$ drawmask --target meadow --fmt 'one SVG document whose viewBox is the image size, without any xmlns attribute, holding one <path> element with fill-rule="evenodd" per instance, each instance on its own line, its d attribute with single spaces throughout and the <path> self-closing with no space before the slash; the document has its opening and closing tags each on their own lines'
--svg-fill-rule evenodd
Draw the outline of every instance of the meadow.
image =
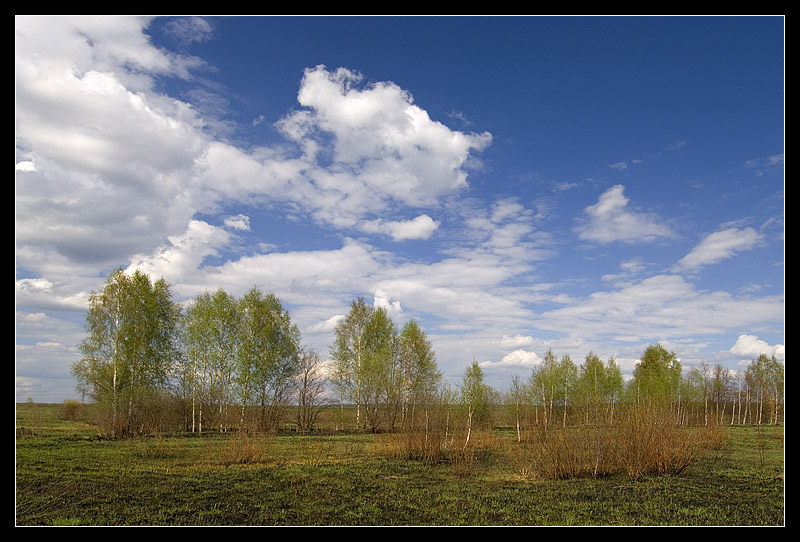
<svg viewBox="0 0 800 542">
<path fill-rule="evenodd" d="M 434 462 L 405 455 L 401 435 L 322 431 L 311 433 L 244 433 L 164 434 L 116 440 L 103 438 L 96 427 L 80 419 L 68 421 L 62 405 L 26 403 L 16 405 L 16 500 L 15 521 L 17 526 L 248 526 L 781 526 L 785 525 L 784 425 L 751 425 L 723 427 L 714 446 L 704 446 L 684 467 L 663 475 L 646 473 L 633 480 L 625 472 L 549 476 L 529 468 L 514 431 L 501 427 L 473 435 L 469 454 L 451 454 Z"/>
</svg>

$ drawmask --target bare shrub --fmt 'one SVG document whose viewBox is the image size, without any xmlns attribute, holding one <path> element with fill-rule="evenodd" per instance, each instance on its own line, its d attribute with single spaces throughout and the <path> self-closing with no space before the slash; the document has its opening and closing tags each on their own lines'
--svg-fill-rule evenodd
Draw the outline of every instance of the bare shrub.
<svg viewBox="0 0 800 542">
<path fill-rule="evenodd" d="M 235 435 L 231 435 L 228 439 L 228 446 L 221 459 L 222 464 L 226 465 L 262 463 L 268 456 L 268 451 L 271 447 L 275 437 L 270 433 L 260 434 L 244 429 Z"/>
<path fill-rule="evenodd" d="M 77 422 L 79 418 L 81 410 L 81 403 L 76 400 L 66 399 L 63 403 L 61 407 L 63 417 L 66 421 Z"/>
<path fill-rule="evenodd" d="M 593 425 L 579 425 L 568 427 L 543 429 L 530 433 L 512 453 L 512 458 L 520 475 L 526 478 L 537 476 L 559 479 L 583 476 L 599 477 L 613 472 L 616 468 L 613 443 L 608 437 L 607 428 Z"/>
<path fill-rule="evenodd" d="M 655 404 L 638 404 L 627 409 L 619 424 L 610 433 L 615 440 L 618 459 L 631 481 L 635 481 L 645 474 L 653 474 L 666 475 L 677 474 L 685 470 L 702 450 L 708 445 L 706 435 L 702 432 L 679 426 L 677 415 L 668 406 Z"/>
<path fill-rule="evenodd" d="M 629 406 L 615 424 L 587 424 L 557 428 L 541 428 L 527 434 L 520 444 L 512 449 L 510 456 L 519 475 L 524 478 L 541 477 L 559 479 L 583 476 L 597 477 L 624 471 L 631 481 L 638 481 L 644 474 L 673 475 L 682 472 L 692 463 L 699 453 L 713 445 L 715 430 L 679 427 L 677 415 L 666 405 L 643 404 Z"/>
</svg>

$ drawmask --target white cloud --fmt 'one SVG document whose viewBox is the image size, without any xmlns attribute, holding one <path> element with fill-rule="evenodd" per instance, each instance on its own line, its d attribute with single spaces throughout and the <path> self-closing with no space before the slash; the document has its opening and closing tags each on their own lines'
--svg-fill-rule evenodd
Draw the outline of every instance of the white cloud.
<svg viewBox="0 0 800 542">
<path fill-rule="evenodd" d="M 524 347 L 530 347 L 538 341 L 531 336 L 518 334 L 513 336 L 504 335 L 499 346 L 503 349 L 518 349 Z"/>
<path fill-rule="evenodd" d="M 525 367 L 530 368 L 540 363 L 541 359 L 536 353 L 520 349 L 519 350 L 515 350 L 504 356 L 496 365 Z"/>
<path fill-rule="evenodd" d="M 536 320 L 536 327 L 545 330 L 579 329 L 586 335 L 596 337 L 605 336 L 618 340 L 654 340 L 695 337 L 705 334 L 723 333 L 769 322 L 782 322 L 784 301 L 782 296 L 768 296 L 757 298 L 748 296 L 736 297 L 726 291 L 700 291 L 679 275 L 657 275 L 608 291 L 596 292 L 581 299 L 577 299 L 569 306 L 542 313 Z"/>
<path fill-rule="evenodd" d="M 201 122 L 187 104 L 150 92 L 153 76 L 163 73 L 180 74 L 185 67 L 178 56 L 169 56 L 152 46 L 142 31 L 148 21 L 134 17 L 16 17 L 16 144 L 36 167 L 18 170 L 16 229 L 21 264 L 28 269 L 41 272 L 53 259 L 40 257 L 44 251 L 73 265 L 85 262 L 109 266 L 117 264 L 132 253 L 146 250 L 184 229 L 193 211 L 191 169 L 205 141 Z"/>
<path fill-rule="evenodd" d="M 435 221 L 427 215 L 423 214 L 413 219 L 404 221 L 387 221 L 380 219 L 362 222 L 360 226 L 361 230 L 367 233 L 376 233 L 388 235 L 395 241 L 412 240 L 427 240 L 432 236 L 441 223 L 439 221 Z"/>
<path fill-rule="evenodd" d="M 754 170 L 757 176 L 762 176 L 771 172 L 784 164 L 784 153 L 772 155 L 765 158 L 761 158 L 749 160 L 745 163 L 746 167 Z"/>
<path fill-rule="evenodd" d="M 375 291 L 373 305 L 377 309 L 381 308 L 387 311 L 390 315 L 395 316 L 403 312 L 401 305 L 398 301 L 391 301 L 388 295 L 382 290 L 379 289 Z"/>
<path fill-rule="evenodd" d="M 601 277 L 603 281 L 609 282 L 613 282 L 621 280 L 629 280 L 646 269 L 646 265 L 640 258 L 632 258 L 634 259 L 627 260 L 620 263 L 620 272 L 616 274 L 606 274 Z"/>
<path fill-rule="evenodd" d="M 615 185 L 602 194 L 596 204 L 586 207 L 585 212 L 585 220 L 576 230 L 581 239 L 606 244 L 614 242 L 634 243 L 652 241 L 659 238 L 669 238 L 675 235 L 666 225 L 659 223 L 658 219 L 649 214 L 637 212 L 628 208 L 629 199 L 623 195 L 624 187 L 620 185 Z"/>
<path fill-rule="evenodd" d="M 783 360 L 785 357 L 785 352 L 784 345 L 770 345 L 756 336 L 745 334 L 740 334 L 736 342 L 730 349 L 733 354 L 749 359 L 747 360 L 757 359 L 761 354 L 765 354 L 769 356 L 775 355 L 777 359 Z"/>
<path fill-rule="evenodd" d="M 249 217 L 243 214 L 239 214 L 235 216 L 228 217 L 223 221 L 226 227 L 238 230 L 245 231 L 250 231 L 250 222 Z"/>
<path fill-rule="evenodd" d="M 341 314 L 337 314 L 325 320 L 321 321 L 309 326 L 308 330 L 312 333 L 327 332 L 332 332 L 336 327 L 340 321 L 346 317 L 345 315 Z"/>
<path fill-rule="evenodd" d="M 359 87 L 363 77 L 343 67 L 329 72 L 323 65 L 305 71 L 297 101 L 305 108 L 288 116 L 278 123 L 285 135 L 298 143 L 305 152 L 306 158 L 337 174 L 338 182 L 325 184 L 324 189 L 348 197 L 365 190 L 373 196 L 373 205 L 388 199 L 414 206 L 431 205 L 441 195 L 466 187 L 466 170 L 471 152 L 483 150 L 492 140 L 489 134 L 469 134 L 451 130 L 442 124 L 431 119 L 423 109 L 413 104 L 412 95 L 390 82 L 376 83 L 363 89 Z"/>
<path fill-rule="evenodd" d="M 751 227 L 742 229 L 736 228 L 730 228 L 712 233 L 707 236 L 676 264 L 678 269 L 694 269 L 706 265 L 713 264 L 733 256 L 738 252 L 755 248 L 761 241 L 763 236 Z"/>
<path fill-rule="evenodd" d="M 138 255 L 131 258 L 132 262 L 127 271 L 140 269 L 153 277 L 163 277 L 169 281 L 182 280 L 187 278 L 199 268 L 206 257 L 216 255 L 219 248 L 227 244 L 230 234 L 223 229 L 208 224 L 202 221 L 192 220 L 189 224 L 184 234 L 170 237 L 168 245 L 162 247 L 151 255 Z"/>
</svg>

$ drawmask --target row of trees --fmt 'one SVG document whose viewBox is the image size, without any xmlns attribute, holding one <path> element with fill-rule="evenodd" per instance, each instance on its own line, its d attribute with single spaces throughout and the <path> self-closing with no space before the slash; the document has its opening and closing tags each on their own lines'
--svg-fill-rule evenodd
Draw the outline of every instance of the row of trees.
<svg viewBox="0 0 800 542">
<path fill-rule="evenodd" d="M 341 405 L 348 403 L 356 406 L 356 426 L 374 431 L 382 428 L 392 430 L 411 423 L 421 411 L 424 415 L 439 391 L 442 376 L 438 369 L 431 343 L 417 322 L 410 320 L 399 330 L 385 309 L 369 307 L 362 297 L 351 303 L 350 312 L 336 325 L 334 342 L 331 349 L 332 367 L 331 380 L 341 399 Z"/>
<path fill-rule="evenodd" d="M 101 291 L 91 295 L 87 321 L 88 335 L 80 345 L 83 356 L 72 368 L 80 390 L 91 397 L 104 415 L 103 423 L 112 436 L 140 433 L 166 423 L 165 414 L 177 399 L 186 430 L 201 432 L 211 427 L 225 431 L 235 408 L 240 427 L 256 425 L 264 429 L 274 427 L 282 418 L 290 401 L 295 407 L 296 423 L 300 429 L 309 429 L 313 423 L 323 397 L 322 361 L 317 354 L 302 347 L 299 331 L 277 297 L 252 287 L 240 300 L 222 290 L 199 295 L 183 310 L 173 301 L 169 285 L 162 279 L 152 282 L 146 274 L 136 271 L 130 274 L 118 269 L 109 277 Z"/>
<path fill-rule="evenodd" d="M 658 344 L 646 348 L 631 378 L 626 383 L 613 357 L 605 364 L 592 352 L 579 367 L 566 355 L 559 359 L 550 350 L 526 382 L 515 375 L 506 394 L 495 393 L 494 397 L 511 411 L 519 433 L 523 425 L 567 425 L 569 416 L 571 423 L 600 424 L 613 424 L 616 404 L 658 403 L 671 409 L 680 424 L 746 424 L 777 423 L 782 415 L 784 376 L 783 364 L 774 357 L 763 354 L 751 362 L 745 371 L 734 372 L 720 364 L 712 366 L 705 363 L 684 373 L 676 355 Z"/>
<path fill-rule="evenodd" d="M 352 303 L 348 314 L 336 325 L 329 366 L 325 366 L 320 356 L 302 345 L 300 333 L 278 298 L 253 287 L 239 299 L 221 289 L 196 296 L 184 309 L 172 301 L 170 286 L 162 279 L 152 282 L 145 273 L 118 270 L 109 277 L 101 291 L 90 295 L 86 337 L 80 346 L 84 357 L 72 366 L 80 389 L 91 397 L 103 414 L 102 422 L 113 437 L 164 428 L 167 412 L 179 408 L 183 429 L 190 431 L 226 430 L 234 420 L 239 427 L 275 428 L 290 411 L 298 430 L 311 430 L 330 391 L 338 396 L 342 415 L 338 427 L 345 427 L 345 404 L 355 407 L 351 428 L 374 431 L 429 426 L 433 416 L 447 416 L 441 423 L 449 424 L 450 406 L 460 406 L 468 443 L 472 428 L 489 424 L 501 405 L 520 433 L 528 426 L 565 426 L 569 424 L 613 424 L 619 404 L 657 401 L 670 407 L 682 423 L 777 423 L 783 402 L 783 364 L 763 354 L 743 372 L 733 372 L 721 365 L 693 367 L 685 374 L 676 356 L 658 344 L 648 347 L 627 384 L 614 358 L 604 363 L 592 352 L 578 366 L 567 354 L 558 359 L 551 349 L 526 380 L 515 375 L 506 391 L 500 392 L 485 384 L 481 366 L 473 360 L 456 391 L 443 383 L 430 341 L 418 323 L 412 320 L 398 328 L 384 309 L 368 306 L 362 297 Z"/>
</svg>

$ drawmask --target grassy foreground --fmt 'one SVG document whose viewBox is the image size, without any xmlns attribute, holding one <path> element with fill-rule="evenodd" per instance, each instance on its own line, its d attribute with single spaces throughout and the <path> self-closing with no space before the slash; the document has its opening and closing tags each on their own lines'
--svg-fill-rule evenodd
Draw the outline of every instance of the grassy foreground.
<svg viewBox="0 0 800 542">
<path fill-rule="evenodd" d="M 60 405 L 17 404 L 16 471 L 16 525 L 356 525 L 360 526 L 461 525 L 587 525 L 731 525 L 776 526 L 785 525 L 784 454 L 783 426 L 730 427 L 723 447 L 701 453 L 684 472 L 672 476 L 645 475 L 633 484 L 624 474 L 560 479 L 525 475 L 513 459 L 514 436 L 498 430 L 486 436 L 485 452 L 470 460 L 432 463 L 398 458 L 390 435 L 266 435 L 216 434 L 163 436 L 121 440 L 103 440 L 92 426 L 61 420 Z"/>
</svg>

